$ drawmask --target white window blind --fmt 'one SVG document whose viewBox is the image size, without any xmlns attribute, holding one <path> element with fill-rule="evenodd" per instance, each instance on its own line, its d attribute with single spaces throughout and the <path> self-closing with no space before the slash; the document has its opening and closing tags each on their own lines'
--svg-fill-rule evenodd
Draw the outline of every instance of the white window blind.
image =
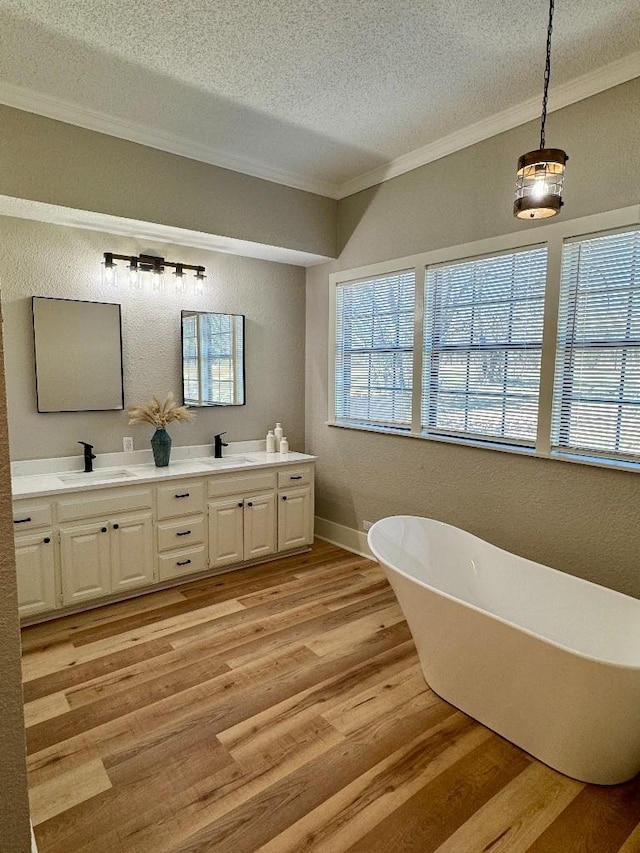
<svg viewBox="0 0 640 853">
<path fill-rule="evenodd" d="M 411 424 L 412 371 L 413 351 L 415 290 L 415 272 L 411 270 L 396 272 L 363 281 L 340 283 L 336 290 L 336 331 L 335 416 L 338 421 L 387 426 L 409 429 Z"/>
<path fill-rule="evenodd" d="M 536 436 L 547 254 L 546 246 L 427 268 L 426 276 L 423 373 L 422 384 L 422 429 L 431 434 L 465 437 L 533 446 Z"/>
<path fill-rule="evenodd" d="M 640 456 L 640 229 L 566 243 L 563 255 L 552 434 L 552 446 L 557 449 L 583 454 L 638 460 Z"/>
</svg>

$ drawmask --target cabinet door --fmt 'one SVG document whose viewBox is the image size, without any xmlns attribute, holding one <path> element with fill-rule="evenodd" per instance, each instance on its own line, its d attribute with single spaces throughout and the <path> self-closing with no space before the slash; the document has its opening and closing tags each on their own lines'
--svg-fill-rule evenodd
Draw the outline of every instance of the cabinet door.
<svg viewBox="0 0 640 853">
<path fill-rule="evenodd" d="M 62 590 L 63 588 L 63 603 L 67 605 L 105 595 L 111 591 L 110 566 L 109 526 L 107 522 L 65 527 L 60 527 Z"/>
<path fill-rule="evenodd" d="M 278 516 L 278 550 L 280 551 L 307 546 L 312 542 L 311 493 L 310 488 L 293 489 L 279 495 Z"/>
<path fill-rule="evenodd" d="M 152 583 L 154 579 L 153 531 L 151 512 L 115 518 L 111 524 L 110 544 L 111 579 L 113 592 Z"/>
<path fill-rule="evenodd" d="M 238 497 L 209 502 L 209 568 L 219 567 L 243 561 L 243 518 L 244 506 L 242 497 Z"/>
<path fill-rule="evenodd" d="M 55 568 L 53 535 L 50 530 L 39 534 L 17 537 L 15 541 L 18 599 L 19 614 L 22 617 L 55 609 L 58 605 L 56 598 Z"/>
<path fill-rule="evenodd" d="M 276 538 L 275 493 L 246 498 L 244 502 L 244 560 L 254 559 L 276 552 Z"/>
</svg>

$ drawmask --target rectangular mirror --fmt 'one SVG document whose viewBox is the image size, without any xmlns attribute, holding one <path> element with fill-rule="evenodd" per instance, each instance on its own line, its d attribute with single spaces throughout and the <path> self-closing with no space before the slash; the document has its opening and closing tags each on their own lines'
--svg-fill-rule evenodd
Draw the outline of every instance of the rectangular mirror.
<svg viewBox="0 0 640 853">
<path fill-rule="evenodd" d="M 114 304 L 39 297 L 32 297 L 35 356 L 37 412 L 105 411 L 124 409 L 121 320 L 120 305 Z"/>
<path fill-rule="evenodd" d="M 182 310 L 182 321 L 183 400 L 185 405 L 197 407 L 245 405 L 244 315 L 189 311 Z"/>
</svg>

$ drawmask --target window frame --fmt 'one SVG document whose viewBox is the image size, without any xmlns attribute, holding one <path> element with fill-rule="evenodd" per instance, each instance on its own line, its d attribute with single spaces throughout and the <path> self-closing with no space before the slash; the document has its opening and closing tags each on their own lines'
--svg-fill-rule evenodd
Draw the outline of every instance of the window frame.
<svg viewBox="0 0 640 853">
<path fill-rule="evenodd" d="M 460 245 L 445 247 L 405 257 L 335 272 L 329 275 L 328 419 L 327 426 L 376 432 L 515 453 L 523 455 L 640 472 L 640 462 L 554 450 L 551 445 L 553 403 L 560 295 L 562 252 L 565 241 L 595 236 L 607 232 L 640 226 L 640 204 L 570 220 L 538 225 L 528 224 L 511 233 Z M 426 433 L 421 426 L 422 375 L 424 340 L 424 287 L 427 267 L 469 260 L 483 256 L 532 248 L 538 245 L 547 245 L 547 271 L 545 287 L 537 430 L 534 448 L 505 442 Z M 336 286 L 347 282 L 387 275 L 413 268 L 415 271 L 415 296 L 412 419 L 410 431 L 369 424 L 353 424 L 338 421 L 335 416 L 335 402 Z"/>
<path fill-rule="evenodd" d="M 618 339 L 606 338 L 575 339 L 571 335 L 565 336 L 569 344 L 564 350 L 557 346 L 558 356 L 556 360 L 554 396 L 554 411 L 552 437 L 552 445 L 554 452 L 575 455 L 586 455 L 607 460 L 631 461 L 625 451 L 615 450 L 602 450 L 570 444 L 560 436 L 564 435 L 566 439 L 571 407 L 576 400 L 573 395 L 574 374 L 570 365 L 577 353 L 605 349 L 611 352 L 623 352 L 622 358 L 624 362 L 629 351 L 638 346 L 638 339 L 628 336 Z M 575 277 L 570 283 L 573 296 L 565 295 L 568 304 L 564 311 L 568 325 L 575 327 L 577 320 L 577 294 L 588 297 L 591 291 L 580 282 L 578 268 Z M 640 227 L 627 226 L 565 240 L 565 245 L 570 246 L 627 233 L 636 233 L 635 242 L 640 245 Z M 627 330 L 632 316 L 631 309 L 632 300 L 630 298 L 627 310 Z M 620 398 L 616 401 L 610 400 L 610 404 L 618 406 L 617 421 L 621 419 Z M 559 433 L 559 442 L 553 442 L 556 426 Z M 559 307 L 559 316 L 563 314 L 562 297 Z M 616 434 L 616 444 L 620 436 L 618 423 Z M 600 293 L 610 293 L 609 288 L 604 288 Z M 567 385 L 571 385 L 571 391 L 565 391 Z M 579 254 L 576 267 L 580 267 Z M 624 369 L 620 381 L 624 381 Z M 559 362 L 562 353 L 562 364 Z M 626 296 L 631 296 L 631 290 Z"/>
<path fill-rule="evenodd" d="M 338 338 L 337 305 L 339 289 L 345 295 L 351 287 L 356 288 L 361 285 L 367 285 L 393 278 L 401 279 L 406 276 L 414 277 L 413 288 L 414 303 L 411 313 L 411 330 L 414 335 L 413 320 L 415 313 L 415 271 L 411 269 L 394 271 L 390 276 L 372 277 L 368 279 L 359 279 L 340 282 L 335 286 L 336 308 L 334 315 L 336 322 L 336 331 L 334 337 L 334 393 L 338 384 L 337 380 L 341 355 L 343 359 L 343 367 L 355 355 L 398 355 L 404 353 L 413 354 L 415 346 L 413 338 L 409 347 L 400 345 L 384 347 L 377 347 L 373 345 L 369 347 L 344 347 L 348 337 L 344 333 Z M 391 430 L 408 431 L 411 427 L 411 422 L 387 421 L 352 416 L 345 418 L 343 422 L 355 426 L 361 425 L 366 426 L 370 424 Z M 408 314 L 408 311 L 402 311 L 394 315 L 397 335 L 403 325 L 400 318 L 402 314 Z M 338 400 L 344 398 L 335 394 L 334 399 L 334 406 L 338 409 Z M 354 318 L 352 314 L 349 318 L 353 323 Z M 413 404 L 413 396 L 411 396 L 411 408 Z M 367 378 L 371 380 L 371 371 Z M 413 378 L 413 364 L 411 370 Z M 344 346 L 339 346 L 340 341 Z"/>
<path fill-rule="evenodd" d="M 545 250 L 545 284 L 546 282 L 547 250 L 546 243 L 538 243 L 512 250 L 491 253 L 468 259 L 440 264 L 430 264 L 425 267 L 424 283 L 425 297 L 429 293 L 432 302 L 425 314 L 423 341 L 423 363 L 426 356 L 431 353 L 430 361 L 432 368 L 438 354 L 447 351 L 471 354 L 483 351 L 483 347 L 470 340 L 468 344 L 455 344 L 448 346 L 437 346 L 432 350 L 424 344 L 428 336 L 426 330 L 428 324 L 433 332 L 438 326 L 440 312 L 436 312 L 435 305 L 437 298 L 437 285 L 429 292 L 429 273 L 448 268 L 507 257 L 513 258 L 517 255 L 537 250 Z M 535 437 L 531 439 L 512 439 L 506 436 L 474 434 L 471 430 L 440 429 L 436 426 L 429 426 L 424 421 L 423 415 L 426 407 L 435 408 L 436 401 L 425 391 L 423 374 L 422 381 L 421 414 L 421 431 L 425 436 L 436 437 L 441 435 L 455 439 L 486 441 L 520 447 L 531 448 L 535 446 Z M 539 298 L 542 304 L 540 339 L 540 344 L 528 343 L 522 346 L 511 348 L 506 340 L 503 347 L 491 345 L 484 351 L 496 350 L 511 351 L 537 351 L 542 355 L 542 338 L 544 314 L 544 297 L 544 289 Z M 476 302 L 472 299 L 469 305 L 473 317 L 475 308 L 482 307 L 483 301 Z M 511 298 L 507 301 L 513 316 L 513 306 L 519 301 Z M 505 391 L 503 399 L 503 407 L 510 395 Z M 512 331 L 512 315 L 509 324 L 509 339 Z M 538 409 L 539 389 L 536 398 L 536 414 Z M 511 289 L 513 295 L 514 283 L 512 279 Z M 465 405 L 465 418 L 469 410 Z"/>
</svg>

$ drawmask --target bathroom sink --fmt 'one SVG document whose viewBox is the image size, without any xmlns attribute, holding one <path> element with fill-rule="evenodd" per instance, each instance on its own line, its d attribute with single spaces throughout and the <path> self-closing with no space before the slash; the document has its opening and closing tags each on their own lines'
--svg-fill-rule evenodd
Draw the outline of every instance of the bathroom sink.
<svg viewBox="0 0 640 853">
<path fill-rule="evenodd" d="M 208 466 L 206 467 L 219 468 L 234 467 L 236 466 L 250 464 L 252 460 L 242 456 L 228 456 L 221 458 L 206 458 L 198 460 L 201 464 Z"/>
<path fill-rule="evenodd" d="M 74 472 L 66 474 L 57 474 L 58 479 L 67 484 L 76 484 L 123 480 L 135 477 L 136 474 L 126 469 L 99 469 L 92 472 Z"/>
</svg>

